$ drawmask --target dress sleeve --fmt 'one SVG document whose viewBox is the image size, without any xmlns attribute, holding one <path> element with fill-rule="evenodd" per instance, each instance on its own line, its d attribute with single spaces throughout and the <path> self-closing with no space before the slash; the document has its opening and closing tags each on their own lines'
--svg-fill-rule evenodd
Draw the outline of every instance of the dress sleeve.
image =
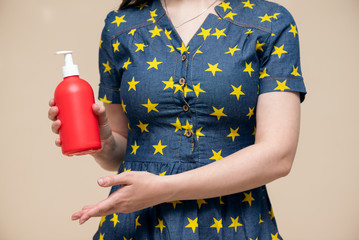
<svg viewBox="0 0 359 240">
<path fill-rule="evenodd" d="M 112 11 L 107 16 L 105 20 L 105 25 L 102 31 L 99 50 L 99 54 L 98 63 L 100 78 L 98 98 L 101 101 L 107 103 L 121 103 L 120 96 L 121 74 L 119 70 L 117 59 L 115 56 L 115 48 L 116 44 L 113 43 L 112 35 L 111 30 L 111 19 L 114 18 Z"/>
<path fill-rule="evenodd" d="M 290 12 L 282 6 L 278 6 L 270 17 L 272 25 L 272 31 L 266 42 L 267 45 L 264 53 L 261 59 L 259 86 L 259 94 L 274 91 L 294 91 L 300 93 L 300 104 L 304 101 L 307 91 L 303 80 L 300 61 L 300 51 L 298 31 L 296 24 Z"/>
</svg>

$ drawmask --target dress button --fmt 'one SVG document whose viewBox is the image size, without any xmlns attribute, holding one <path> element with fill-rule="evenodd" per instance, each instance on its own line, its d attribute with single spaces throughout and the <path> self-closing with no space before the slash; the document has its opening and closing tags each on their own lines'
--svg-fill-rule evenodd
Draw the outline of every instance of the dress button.
<svg viewBox="0 0 359 240">
<path fill-rule="evenodd" d="M 189 109 L 190 108 L 186 105 L 183 105 L 183 109 L 184 111 L 188 111 Z"/>
<path fill-rule="evenodd" d="M 183 55 L 182 56 L 182 61 L 185 61 L 187 57 L 185 54 Z"/>
<path fill-rule="evenodd" d="M 192 136 L 192 132 L 188 130 L 186 130 L 185 134 L 187 137 L 191 137 Z"/>
<path fill-rule="evenodd" d="M 179 82 L 181 85 L 185 83 L 185 78 L 181 78 L 180 77 Z"/>
</svg>

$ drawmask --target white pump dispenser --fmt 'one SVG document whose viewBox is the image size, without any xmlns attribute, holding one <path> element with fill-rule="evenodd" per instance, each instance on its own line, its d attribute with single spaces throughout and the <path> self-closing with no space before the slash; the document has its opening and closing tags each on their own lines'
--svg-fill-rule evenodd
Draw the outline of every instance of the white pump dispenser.
<svg viewBox="0 0 359 240">
<path fill-rule="evenodd" d="M 74 76 L 79 75 L 79 70 L 77 65 L 74 65 L 72 55 L 72 51 L 59 51 L 55 53 L 59 55 L 64 55 L 65 59 L 65 64 L 62 68 L 63 77 Z"/>
</svg>

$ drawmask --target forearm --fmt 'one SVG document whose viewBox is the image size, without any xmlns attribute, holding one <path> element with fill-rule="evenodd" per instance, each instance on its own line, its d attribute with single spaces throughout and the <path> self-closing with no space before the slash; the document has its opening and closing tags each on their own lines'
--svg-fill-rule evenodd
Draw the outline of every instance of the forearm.
<svg viewBox="0 0 359 240">
<path fill-rule="evenodd" d="M 113 171 L 117 171 L 124 159 L 126 151 L 127 139 L 121 135 L 115 132 L 112 132 L 112 136 L 102 142 L 103 147 L 99 152 L 92 154 L 91 154 L 99 165 L 104 169 L 106 170 Z"/>
<path fill-rule="evenodd" d="M 294 158 L 293 154 L 285 154 L 270 144 L 261 143 L 252 145 L 238 151 L 222 159 L 199 168 L 179 174 L 167 176 L 166 183 L 169 190 L 169 201 L 179 200 L 202 199 L 227 195 L 249 190 L 266 184 L 276 179 L 284 176 L 288 174 L 291 167 L 292 162 L 291 158 Z"/>
</svg>

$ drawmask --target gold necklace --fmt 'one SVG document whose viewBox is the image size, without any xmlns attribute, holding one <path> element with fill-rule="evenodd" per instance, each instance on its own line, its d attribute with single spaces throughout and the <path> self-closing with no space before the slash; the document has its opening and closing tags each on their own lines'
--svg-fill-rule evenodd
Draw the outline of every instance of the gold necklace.
<svg viewBox="0 0 359 240">
<path fill-rule="evenodd" d="M 215 0 L 210 6 L 205 9 L 200 13 L 194 17 L 176 26 L 173 27 L 177 28 L 197 18 L 205 12 L 217 2 L 219 0 Z M 172 21 L 172 20 L 169 15 L 169 13 L 167 7 L 166 0 L 164 0 L 165 5 L 165 9 L 167 14 L 171 21 Z"/>
</svg>

